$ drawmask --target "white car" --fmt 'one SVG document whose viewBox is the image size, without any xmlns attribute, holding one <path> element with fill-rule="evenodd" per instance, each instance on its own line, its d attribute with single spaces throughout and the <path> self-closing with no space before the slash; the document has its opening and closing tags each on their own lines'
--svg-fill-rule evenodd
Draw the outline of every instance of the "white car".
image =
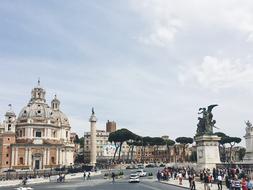
<svg viewBox="0 0 253 190">
<path fill-rule="evenodd" d="M 18 190 L 33 190 L 33 188 L 29 187 L 19 187 L 14 189 Z"/>
<path fill-rule="evenodd" d="M 147 172 L 145 172 L 142 168 L 141 170 L 137 170 L 136 172 L 140 177 L 144 177 L 147 176 Z"/>
<path fill-rule="evenodd" d="M 129 183 L 139 183 L 140 182 L 139 175 L 135 173 L 134 174 L 130 174 Z"/>
</svg>

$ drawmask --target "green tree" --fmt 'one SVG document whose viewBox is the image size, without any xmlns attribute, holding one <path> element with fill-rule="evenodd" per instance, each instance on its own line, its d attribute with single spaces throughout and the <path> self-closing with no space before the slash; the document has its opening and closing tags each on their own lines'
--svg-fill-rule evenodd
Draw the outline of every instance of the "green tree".
<svg viewBox="0 0 253 190">
<path fill-rule="evenodd" d="M 151 140 L 150 145 L 154 147 L 154 154 L 155 158 L 157 158 L 157 154 L 159 150 L 159 146 L 166 145 L 166 143 L 164 139 L 160 137 L 155 137 L 151 138 Z"/>
<path fill-rule="evenodd" d="M 242 161 L 243 161 L 243 159 L 246 153 L 246 149 L 242 147 L 241 149 L 240 147 L 238 154 L 239 152 L 239 160 Z"/>
<path fill-rule="evenodd" d="M 190 156 L 190 161 L 193 162 L 197 162 L 197 151 L 193 151 L 191 155 Z"/>
<path fill-rule="evenodd" d="M 116 154 L 119 148 L 119 146 L 120 142 L 118 137 L 116 133 L 116 130 L 115 132 L 111 132 L 109 135 L 108 141 L 112 143 L 114 143 L 115 149 L 114 155 L 113 158 L 113 163 L 115 160 Z"/>
<path fill-rule="evenodd" d="M 175 141 L 170 139 L 166 139 L 165 141 L 167 149 L 167 154 L 166 152 L 167 157 L 166 159 L 168 163 L 169 162 L 171 161 L 170 156 L 170 147 L 174 145 L 175 145 Z"/>
<path fill-rule="evenodd" d="M 80 144 L 80 140 L 78 136 L 79 135 L 75 135 L 74 142 L 76 144 Z"/>
<path fill-rule="evenodd" d="M 81 148 L 85 147 L 84 146 L 84 137 L 83 137 L 79 138 L 80 149 Z"/>
<path fill-rule="evenodd" d="M 230 145 L 229 158 L 230 163 L 232 160 L 232 150 L 236 143 L 237 143 L 237 144 L 241 142 L 241 138 L 237 137 L 233 137 L 227 136 L 228 137 L 224 137 L 222 140 L 222 143 L 227 144 L 228 144 Z"/>
<path fill-rule="evenodd" d="M 127 143 L 129 147 L 128 155 L 127 156 L 127 160 L 128 162 L 132 162 L 133 160 L 133 155 L 134 147 L 138 146 L 139 144 L 138 142 L 140 141 L 141 137 L 137 135 L 135 135 L 134 140 L 132 139 L 128 140 Z M 130 160 L 129 158 L 130 155 Z"/>
<path fill-rule="evenodd" d="M 110 133 L 108 141 L 116 143 L 115 144 L 116 148 L 114 156 L 114 161 L 115 159 L 115 158 L 117 150 L 119 150 L 118 158 L 118 162 L 120 160 L 121 156 L 121 152 L 123 143 L 131 139 L 135 140 L 136 135 L 127 129 L 123 128 L 124 129 L 120 129 L 112 133 Z"/>
<path fill-rule="evenodd" d="M 226 141 L 224 141 L 224 138 L 228 136 L 224 133 L 222 132 L 217 132 L 213 134 L 216 135 L 222 139 L 219 141 L 219 146 L 220 158 L 222 162 L 225 162 L 226 160 L 226 146 L 225 148 Z"/>
<path fill-rule="evenodd" d="M 179 137 L 175 139 L 176 142 L 181 144 L 182 146 L 183 144 L 183 161 L 185 161 L 185 149 L 187 144 L 192 144 L 193 142 L 193 138 L 189 137 Z"/>
</svg>

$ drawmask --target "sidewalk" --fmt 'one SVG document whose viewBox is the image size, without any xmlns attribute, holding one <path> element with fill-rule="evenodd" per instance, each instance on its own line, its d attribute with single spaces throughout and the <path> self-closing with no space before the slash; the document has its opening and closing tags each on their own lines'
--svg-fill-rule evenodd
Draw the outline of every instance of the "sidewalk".
<svg viewBox="0 0 253 190">
<path fill-rule="evenodd" d="M 54 175 L 49 178 L 48 177 L 46 178 L 42 177 L 40 178 L 36 178 L 28 179 L 27 184 L 27 185 L 32 184 L 43 183 L 56 182 L 59 176 L 58 175 Z M 0 181 L 0 187 L 12 186 L 16 186 L 22 184 L 22 180 L 7 180 L 5 181 Z M 81 178 L 83 177 L 83 173 L 75 173 L 73 174 L 68 174 L 65 176 L 65 180 L 67 180 L 77 178 Z M 101 175 L 101 171 L 97 171 L 99 172 L 91 172 L 91 176 L 94 176 Z"/>
<path fill-rule="evenodd" d="M 169 181 L 161 181 L 159 182 L 175 186 L 184 188 L 189 189 L 189 181 L 187 180 L 183 180 L 182 185 L 179 185 L 179 180 L 170 179 Z M 196 190 L 204 190 L 204 184 L 198 181 L 195 181 L 196 186 Z M 218 190 L 218 187 L 216 183 L 214 183 L 213 185 L 212 183 L 211 190 Z M 227 190 L 227 187 L 224 185 L 222 186 L 223 190 Z"/>
</svg>

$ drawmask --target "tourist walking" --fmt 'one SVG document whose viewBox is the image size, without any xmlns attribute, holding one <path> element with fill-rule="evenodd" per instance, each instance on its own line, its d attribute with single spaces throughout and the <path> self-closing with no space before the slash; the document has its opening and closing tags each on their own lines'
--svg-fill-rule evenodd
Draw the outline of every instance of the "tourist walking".
<svg viewBox="0 0 253 190">
<path fill-rule="evenodd" d="M 178 173 L 179 185 L 182 185 L 182 179 L 183 177 L 181 172 Z"/>
<path fill-rule="evenodd" d="M 218 190 L 222 190 L 222 177 L 220 173 L 219 173 L 217 178 Z"/>
<path fill-rule="evenodd" d="M 90 180 L 91 179 L 90 175 L 91 175 L 90 171 L 88 174 L 87 180 Z"/>
<path fill-rule="evenodd" d="M 240 190 L 241 188 L 241 183 L 236 174 L 233 181 L 233 184 L 234 188 L 232 189 L 236 190 Z"/>
<path fill-rule="evenodd" d="M 242 190 L 248 190 L 247 185 L 247 181 L 245 177 L 244 177 L 241 182 Z"/>
<path fill-rule="evenodd" d="M 249 178 L 247 180 L 247 188 L 248 190 L 252 190 L 253 189 L 253 185 Z"/>
<path fill-rule="evenodd" d="M 86 179 L 86 171 L 84 171 L 83 178 L 85 182 Z"/>
<path fill-rule="evenodd" d="M 208 185 L 209 181 L 208 174 L 206 173 L 204 173 L 204 178 L 203 176 L 204 184 L 204 190 L 208 190 Z"/>
<path fill-rule="evenodd" d="M 191 185 L 190 189 L 192 190 L 196 190 L 195 178 L 195 174 L 192 175 Z"/>
<path fill-rule="evenodd" d="M 115 180 L 115 174 L 116 173 L 112 172 L 112 181 L 114 184 Z"/>
</svg>

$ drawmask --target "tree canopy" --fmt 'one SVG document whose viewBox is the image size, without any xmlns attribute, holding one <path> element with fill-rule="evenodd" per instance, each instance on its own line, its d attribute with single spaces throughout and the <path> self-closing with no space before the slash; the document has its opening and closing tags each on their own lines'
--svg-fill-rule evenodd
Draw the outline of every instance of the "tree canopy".
<svg viewBox="0 0 253 190">
<path fill-rule="evenodd" d="M 193 138 L 189 137 L 179 137 L 175 139 L 176 142 L 182 144 L 186 144 L 184 145 L 188 144 L 192 144 L 193 142 Z"/>
</svg>

